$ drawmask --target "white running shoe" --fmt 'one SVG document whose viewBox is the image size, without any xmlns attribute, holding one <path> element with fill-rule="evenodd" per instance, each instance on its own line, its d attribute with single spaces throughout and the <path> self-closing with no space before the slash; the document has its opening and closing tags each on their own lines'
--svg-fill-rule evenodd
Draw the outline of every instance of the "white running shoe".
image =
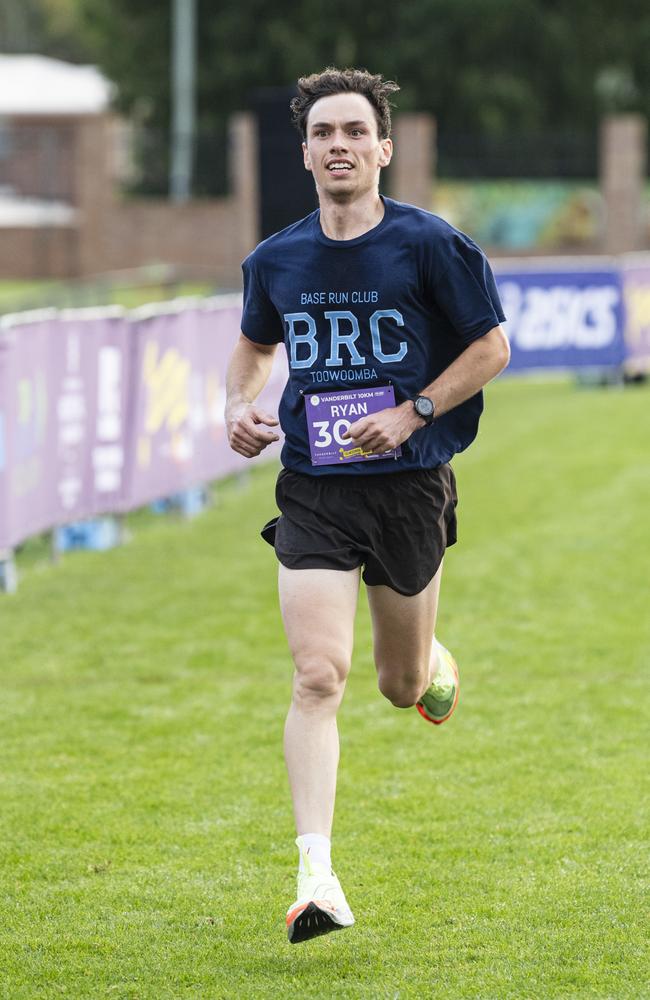
<svg viewBox="0 0 650 1000">
<path fill-rule="evenodd" d="M 305 871 L 298 874 L 298 885 L 297 900 L 287 911 L 286 922 L 289 942 L 295 944 L 354 924 L 355 920 L 346 900 L 337 876 L 323 865 L 312 863 L 302 847 L 300 836 L 296 841 L 302 855 Z"/>
</svg>

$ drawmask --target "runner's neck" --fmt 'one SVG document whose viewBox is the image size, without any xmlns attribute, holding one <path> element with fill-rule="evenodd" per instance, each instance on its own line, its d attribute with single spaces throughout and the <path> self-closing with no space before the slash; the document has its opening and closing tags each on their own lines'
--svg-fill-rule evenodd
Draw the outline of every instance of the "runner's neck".
<svg viewBox="0 0 650 1000">
<path fill-rule="evenodd" d="M 377 226 L 381 221 L 385 212 L 384 204 L 377 192 L 372 192 L 369 196 L 357 200 L 352 203 L 345 203 L 333 202 L 321 196 L 320 203 L 320 225 L 324 235 L 330 239 L 343 241 L 358 238 Z"/>
</svg>

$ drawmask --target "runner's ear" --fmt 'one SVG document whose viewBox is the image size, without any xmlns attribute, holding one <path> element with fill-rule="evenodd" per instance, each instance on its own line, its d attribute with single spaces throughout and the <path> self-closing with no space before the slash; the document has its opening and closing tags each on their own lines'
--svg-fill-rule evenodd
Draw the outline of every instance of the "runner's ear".
<svg viewBox="0 0 650 1000">
<path fill-rule="evenodd" d="M 391 160 L 393 151 L 393 144 L 391 139 L 387 138 L 380 141 L 381 153 L 379 160 L 379 164 L 382 168 L 388 166 Z"/>
</svg>

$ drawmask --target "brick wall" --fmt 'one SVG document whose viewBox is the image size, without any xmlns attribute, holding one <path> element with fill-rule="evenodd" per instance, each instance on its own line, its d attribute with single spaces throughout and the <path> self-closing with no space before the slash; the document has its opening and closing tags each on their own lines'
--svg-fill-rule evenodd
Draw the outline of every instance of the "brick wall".
<svg viewBox="0 0 650 1000">
<path fill-rule="evenodd" d="M 211 271 L 220 284 L 237 285 L 240 281 L 240 238 L 236 208 L 231 199 L 198 201 L 177 205 L 161 200 L 146 199 L 114 205 L 105 226 L 98 235 L 99 241 L 89 272 L 130 268 L 153 262 L 163 262 L 180 265 L 185 269 L 198 275 Z"/>
<path fill-rule="evenodd" d="M 49 278 L 66 279 L 79 274 L 78 245 L 78 232 L 75 227 L 56 227 L 42 228 L 0 228 L 0 278 L 11 278 L 28 279 L 45 277 Z"/>
<path fill-rule="evenodd" d="M 122 198 L 116 192 L 112 143 L 115 121 L 109 116 L 87 116 L 65 124 L 72 132 L 73 151 L 66 161 L 66 181 L 78 220 L 68 227 L 0 228 L 0 277 L 31 278 L 35 277 L 74 278 L 140 266 L 156 262 L 171 263 L 190 273 L 195 270 L 198 276 L 210 276 L 221 285 L 239 286 L 241 260 L 257 243 L 257 175 L 256 129 L 250 115 L 234 115 L 231 125 L 231 197 L 173 204 L 164 199 Z M 37 164 L 22 160 L 21 175 L 33 177 Z"/>
</svg>

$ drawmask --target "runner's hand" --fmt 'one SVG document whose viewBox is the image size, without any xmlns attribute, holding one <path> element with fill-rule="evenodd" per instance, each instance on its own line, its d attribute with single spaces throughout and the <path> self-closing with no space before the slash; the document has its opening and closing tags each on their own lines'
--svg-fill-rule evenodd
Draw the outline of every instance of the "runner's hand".
<svg viewBox="0 0 650 1000">
<path fill-rule="evenodd" d="M 353 422 L 347 432 L 342 433 L 342 437 L 351 439 L 356 446 L 360 446 L 365 450 L 380 454 L 398 447 L 416 430 L 425 425 L 422 420 L 417 414 L 411 402 L 407 401 L 396 407 L 390 407 Z"/>
<path fill-rule="evenodd" d="M 248 458 L 254 457 L 260 454 L 262 450 L 270 444 L 279 440 L 279 436 L 271 431 L 263 430 L 263 426 L 273 427 L 278 425 L 279 421 L 266 411 L 259 408 L 253 404 L 241 404 L 226 413 L 226 424 L 230 447 L 236 452 Z"/>
</svg>

